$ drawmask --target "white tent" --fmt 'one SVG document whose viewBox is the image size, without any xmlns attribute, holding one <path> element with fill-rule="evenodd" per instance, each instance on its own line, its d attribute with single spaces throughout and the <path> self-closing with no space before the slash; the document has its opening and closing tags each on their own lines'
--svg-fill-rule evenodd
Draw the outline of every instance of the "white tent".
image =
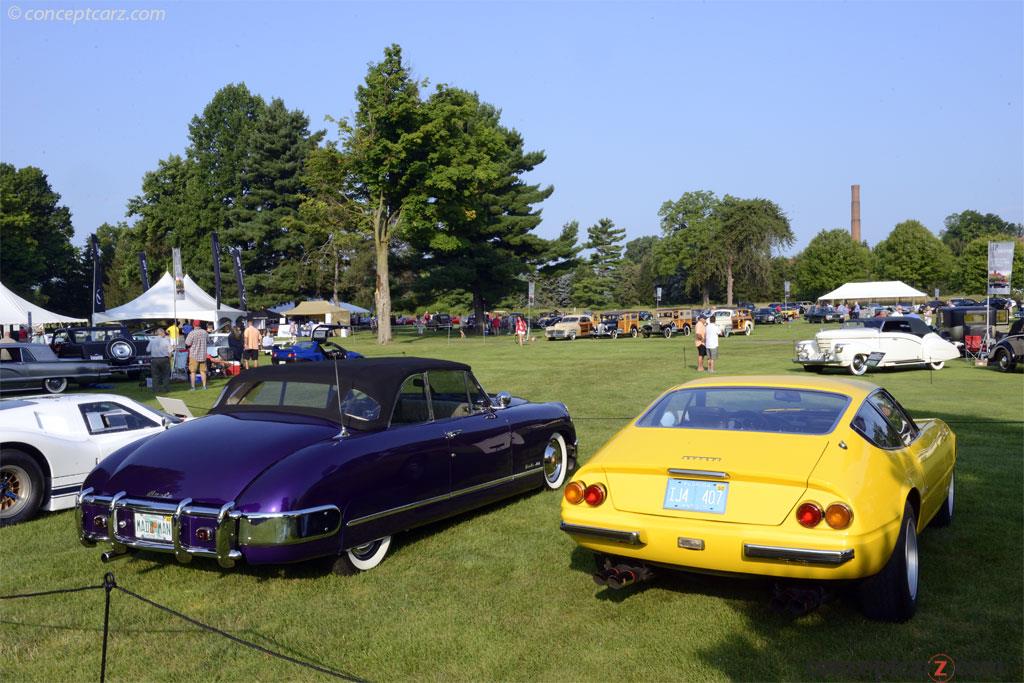
<svg viewBox="0 0 1024 683">
<path fill-rule="evenodd" d="M 94 315 L 95 323 L 126 320 L 167 319 L 181 319 L 217 322 L 224 317 L 233 320 L 246 316 L 244 311 L 223 305 L 217 310 L 215 299 L 198 286 L 188 275 L 184 276 L 185 299 L 176 299 L 174 279 L 168 271 L 161 278 L 145 292 L 135 299 L 121 306 Z"/>
<path fill-rule="evenodd" d="M 0 325 L 10 325 L 27 324 L 29 311 L 31 312 L 33 325 L 38 324 L 67 323 L 84 322 L 84 319 L 64 316 L 57 314 L 35 305 L 19 296 L 0 283 Z"/>
<path fill-rule="evenodd" d="M 819 300 L 836 301 L 847 301 L 870 302 L 888 299 L 902 301 L 927 298 L 926 294 L 900 281 L 877 281 L 873 282 L 857 282 L 847 283 L 832 291 L 820 297 Z"/>
</svg>

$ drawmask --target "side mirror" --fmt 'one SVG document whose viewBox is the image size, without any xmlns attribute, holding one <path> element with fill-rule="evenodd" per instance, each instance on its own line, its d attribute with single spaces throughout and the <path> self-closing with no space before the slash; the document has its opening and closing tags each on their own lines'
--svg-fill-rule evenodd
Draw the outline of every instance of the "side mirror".
<svg viewBox="0 0 1024 683">
<path fill-rule="evenodd" d="M 510 405 L 512 397 L 510 393 L 506 391 L 502 391 L 497 394 L 496 397 L 499 408 L 506 408 Z"/>
</svg>

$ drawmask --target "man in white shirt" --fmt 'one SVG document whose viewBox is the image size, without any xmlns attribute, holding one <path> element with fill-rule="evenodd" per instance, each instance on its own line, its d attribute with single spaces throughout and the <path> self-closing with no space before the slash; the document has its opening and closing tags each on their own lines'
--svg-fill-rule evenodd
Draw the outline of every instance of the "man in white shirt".
<svg viewBox="0 0 1024 683">
<path fill-rule="evenodd" d="M 722 333 L 721 328 L 717 325 L 713 315 L 708 321 L 704 331 L 706 352 L 707 353 L 708 371 L 714 374 L 715 362 L 718 354 L 719 340 Z"/>
</svg>

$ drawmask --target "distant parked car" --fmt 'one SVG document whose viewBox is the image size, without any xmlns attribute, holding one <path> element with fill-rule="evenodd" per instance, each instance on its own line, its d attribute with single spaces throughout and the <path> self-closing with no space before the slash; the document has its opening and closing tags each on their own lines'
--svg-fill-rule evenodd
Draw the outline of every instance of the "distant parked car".
<svg viewBox="0 0 1024 683">
<path fill-rule="evenodd" d="M 795 362 L 804 366 L 805 370 L 819 372 L 828 367 L 844 368 L 854 375 L 863 375 L 869 368 L 869 357 L 873 354 L 881 354 L 876 367 L 912 366 L 923 365 L 939 371 L 945 362 L 960 357 L 959 348 L 938 335 L 918 317 L 887 317 L 851 321 L 841 328 L 819 332 L 814 339 L 797 342 Z"/>
<path fill-rule="evenodd" d="M 810 323 L 818 323 L 841 322 L 842 318 L 835 308 L 830 305 L 825 306 L 816 306 L 810 309 L 805 315 L 806 321 Z"/>
<path fill-rule="evenodd" d="M 106 457 L 121 447 L 162 431 L 168 426 L 182 421 L 119 395 L 87 393 L 58 396 L 38 396 L 0 400 L 0 431 L 3 435 L 0 450 L 0 527 L 31 519 L 40 510 L 54 511 L 74 507 L 75 498 L 88 472 Z"/>
<path fill-rule="evenodd" d="M 616 312 L 600 313 L 590 335 L 594 338 L 609 338 L 616 339 L 619 335 L 619 329 L 618 327 L 620 314 Z"/>
<path fill-rule="evenodd" d="M 284 364 L 298 362 L 311 362 L 336 359 L 343 360 L 362 358 L 362 355 L 356 352 L 347 350 L 335 343 L 327 340 L 331 332 L 342 327 L 337 325 L 319 325 L 311 331 L 311 339 L 307 341 L 301 341 L 288 346 L 274 346 L 271 351 L 271 364 Z"/>
<path fill-rule="evenodd" d="M 89 361 L 72 358 L 66 359 L 59 359 L 50 347 L 42 344 L 31 344 L 16 342 L 0 344 L 0 390 L 9 390 L 42 389 L 49 393 L 55 394 L 62 393 L 72 381 L 80 384 L 96 382 L 110 377 L 111 372 L 108 363 L 101 361 Z"/>
<path fill-rule="evenodd" d="M 987 308 L 982 306 L 956 306 L 939 309 L 936 316 L 935 327 L 940 336 L 953 342 L 964 342 L 968 336 L 985 337 L 987 324 L 990 328 L 990 333 L 994 336 L 1000 332 L 1006 333 L 1010 330 L 1011 321 L 1008 310 L 1001 308 Z"/>
<path fill-rule="evenodd" d="M 989 366 L 994 366 L 1005 372 L 1009 372 L 1015 369 L 1018 363 L 1024 362 L 1024 318 L 1014 321 L 1008 333 L 1000 338 L 990 352 L 988 360 Z"/>
<path fill-rule="evenodd" d="M 768 307 L 764 307 L 756 310 L 753 316 L 753 318 L 756 324 L 774 324 L 782 321 L 778 319 L 777 313 L 772 309 Z"/>
<path fill-rule="evenodd" d="M 547 340 L 564 339 L 574 340 L 578 337 L 587 336 L 591 334 L 593 327 L 593 321 L 589 315 L 584 314 L 582 315 L 570 315 L 562 317 L 559 321 L 553 325 L 546 328 L 545 333 Z"/>
<path fill-rule="evenodd" d="M 109 365 L 111 373 L 137 376 L 149 368 L 149 357 L 148 352 L 149 338 L 144 334 L 131 334 L 126 326 L 69 327 L 57 329 L 53 334 L 50 346 L 59 358 L 79 358 L 87 360 L 104 361 Z"/>
<path fill-rule="evenodd" d="M 972 298 L 953 298 L 955 299 L 950 299 L 949 304 L 954 307 L 965 306 L 974 306 L 978 305 L 982 303 Z"/>
</svg>

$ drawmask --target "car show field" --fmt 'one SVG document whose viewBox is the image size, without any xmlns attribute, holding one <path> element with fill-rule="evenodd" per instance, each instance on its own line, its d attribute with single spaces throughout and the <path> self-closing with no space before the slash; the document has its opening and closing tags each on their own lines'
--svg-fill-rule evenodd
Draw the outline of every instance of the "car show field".
<svg viewBox="0 0 1024 683">
<path fill-rule="evenodd" d="M 346 577 L 331 574 L 331 561 L 317 560 L 286 566 L 239 566 L 227 571 L 205 557 L 182 566 L 169 554 L 143 553 L 103 565 L 99 549 L 79 545 L 73 511 L 42 513 L 34 520 L 0 529 L 0 595 L 98 584 L 108 570 L 128 589 L 263 646 L 367 680 L 654 680 L 725 679 L 928 680 L 930 659 L 941 653 L 953 659 L 958 679 L 1017 680 L 1024 678 L 1020 539 L 1024 536 L 1024 420 L 1024 374 L 1000 372 L 957 359 L 935 372 L 921 366 L 870 370 L 860 379 L 886 388 L 916 418 L 940 418 L 955 432 L 958 446 L 956 514 L 949 528 L 931 527 L 920 536 L 920 594 L 915 617 L 905 624 L 882 624 L 862 617 L 852 590 L 840 590 L 816 611 L 794 620 L 771 611 L 772 580 L 686 573 L 658 568 L 653 580 L 618 592 L 593 584 L 594 557 L 558 529 L 562 492 L 535 491 L 396 536 L 384 561 L 372 571 Z M 442 330 L 421 335 L 403 329 L 391 346 L 381 347 L 364 331 L 344 340 L 344 347 L 369 357 L 406 355 L 466 362 L 489 393 L 505 391 L 533 402 L 564 402 L 577 429 L 580 465 L 669 387 L 697 378 L 693 336 L 545 341 L 541 330 L 524 349 L 510 336 L 458 339 Z M 313 674 L 207 634 L 144 604 L 114 596 L 106 674 L 113 680 L 226 680 L 313 679 Z M 3 602 L 0 637 L 10 679 L 35 681 L 92 679 L 99 668 L 103 599 L 100 591 Z M 795 341 L 812 338 L 821 326 L 801 322 L 757 326 L 750 336 L 734 334 L 721 342 L 716 376 L 769 374 L 802 381 L 808 374 L 793 360 Z M 169 395 L 183 400 L 197 417 L 211 409 L 226 381 L 212 380 L 209 390 L 190 392 L 184 383 L 175 383 Z M 156 407 L 152 393 L 133 382 L 117 382 L 112 390 Z M 824 376 L 849 377 L 837 368 Z"/>
</svg>

